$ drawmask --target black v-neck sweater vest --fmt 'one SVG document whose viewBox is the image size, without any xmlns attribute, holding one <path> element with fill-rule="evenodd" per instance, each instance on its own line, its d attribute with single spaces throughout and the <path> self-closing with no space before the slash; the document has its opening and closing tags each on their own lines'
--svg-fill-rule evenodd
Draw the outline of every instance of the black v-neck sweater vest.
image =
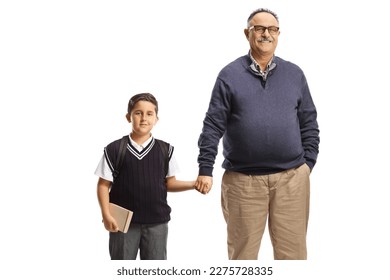
<svg viewBox="0 0 390 280">
<path fill-rule="evenodd" d="M 126 153 L 120 173 L 111 187 L 110 192 L 110 202 L 115 203 L 134 212 L 132 220 L 133 223 L 149 224 L 169 222 L 171 209 L 167 202 L 167 191 L 165 182 L 164 165 L 164 158 L 160 147 L 154 138 L 153 140 L 140 152 L 129 143 L 127 147 Z M 116 158 L 119 152 L 120 139 L 109 144 L 105 149 L 105 154 L 112 169 L 112 163 L 116 162 Z"/>
</svg>

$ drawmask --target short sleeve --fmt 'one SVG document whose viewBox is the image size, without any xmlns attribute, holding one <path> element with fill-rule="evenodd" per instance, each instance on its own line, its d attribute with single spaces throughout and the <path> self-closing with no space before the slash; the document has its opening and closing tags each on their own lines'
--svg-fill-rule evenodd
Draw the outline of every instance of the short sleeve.
<svg viewBox="0 0 390 280">
<path fill-rule="evenodd" d="M 110 170 L 109 164 L 105 156 L 103 155 L 95 171 L 95 175 L 99 176 L 100 177 L 111 182 L 113 182 L 113 178 L 111 168 Z"/>
<path fill-rule="evenodd" d="M 169 177 L 176 176 L 177 173 L 179 173 L 179 166 L 176 158 L 174 152 L 173 153 L 170 159 L 169 164 L 168 173 L 166 177 Z"/>
</svg>

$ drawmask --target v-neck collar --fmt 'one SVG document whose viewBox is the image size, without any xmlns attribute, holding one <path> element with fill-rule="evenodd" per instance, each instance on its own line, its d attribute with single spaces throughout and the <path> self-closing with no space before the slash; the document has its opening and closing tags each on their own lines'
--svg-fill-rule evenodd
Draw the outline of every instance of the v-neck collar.
<svg viewBox="0 0 390 280">
<path fill-rule="evenodd" d="M 140 160 L 142 160 L 150 151 L 153 147 L 155 143 L 155 139 L 152 137 L 149 139 L 141 145 L 136 144 L 130 137 L 130 140 L 132 140 L 128 143 L 127 148 L 132 154 Z M 143 147 L 143 149 L 142 150 L 138 150 L 135 146 L 136 145 Z M 146 146 L 143 145 L 147 144 L 146 145 Z"/>
</svg>

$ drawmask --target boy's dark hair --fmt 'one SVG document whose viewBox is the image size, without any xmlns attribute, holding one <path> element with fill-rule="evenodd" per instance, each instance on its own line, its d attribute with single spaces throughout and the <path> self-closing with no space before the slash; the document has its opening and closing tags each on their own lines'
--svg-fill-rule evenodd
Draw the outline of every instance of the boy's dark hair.
<svg viewBox="0 0 390 280">
<path fill-rule="evenodd" d="M 247 20 L 247 24 L 249 25 L 249 23 L 256 14 L 261 13 L 263 12 L 268 13 L 274 16 L 278 23 L 279 23 L 279 20 L 277 14 L 270 10 L 265 8 L 260 8 L 256 10 L 251 13 Z"/>
<path fill-rule="evenodd" d="M 131 112 L 136 103 L 140 101 L 146 101 L 150 102 L 155 105 L 156 116 L 158 113 L 158 103 L 156 99 L 152 94 L 148 93 L 141 93 L 135 95 L 129 100 L 128 107 L 128 114 L 131 114 Z"/>
</svg>

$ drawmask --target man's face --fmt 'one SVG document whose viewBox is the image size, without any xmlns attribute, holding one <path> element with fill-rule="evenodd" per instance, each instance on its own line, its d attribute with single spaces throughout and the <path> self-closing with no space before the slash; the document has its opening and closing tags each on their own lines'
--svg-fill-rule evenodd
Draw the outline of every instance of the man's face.
<svg viewBox="0 0 390 280">
<path fill-rule="evenodd" d="M 260 12 L 254 16 L 250 22 L 250 27 L 247 29 L 245 29 L 245 34 L 249 42 L 252 53 L 256 55 L 273 55 L 277 46 L 278 41 L 278 37 L 280 33 L 278 29 L 279 25 L 277 21 L 274 16 L 268 13 L 264 12 Z"/>
</svg>

